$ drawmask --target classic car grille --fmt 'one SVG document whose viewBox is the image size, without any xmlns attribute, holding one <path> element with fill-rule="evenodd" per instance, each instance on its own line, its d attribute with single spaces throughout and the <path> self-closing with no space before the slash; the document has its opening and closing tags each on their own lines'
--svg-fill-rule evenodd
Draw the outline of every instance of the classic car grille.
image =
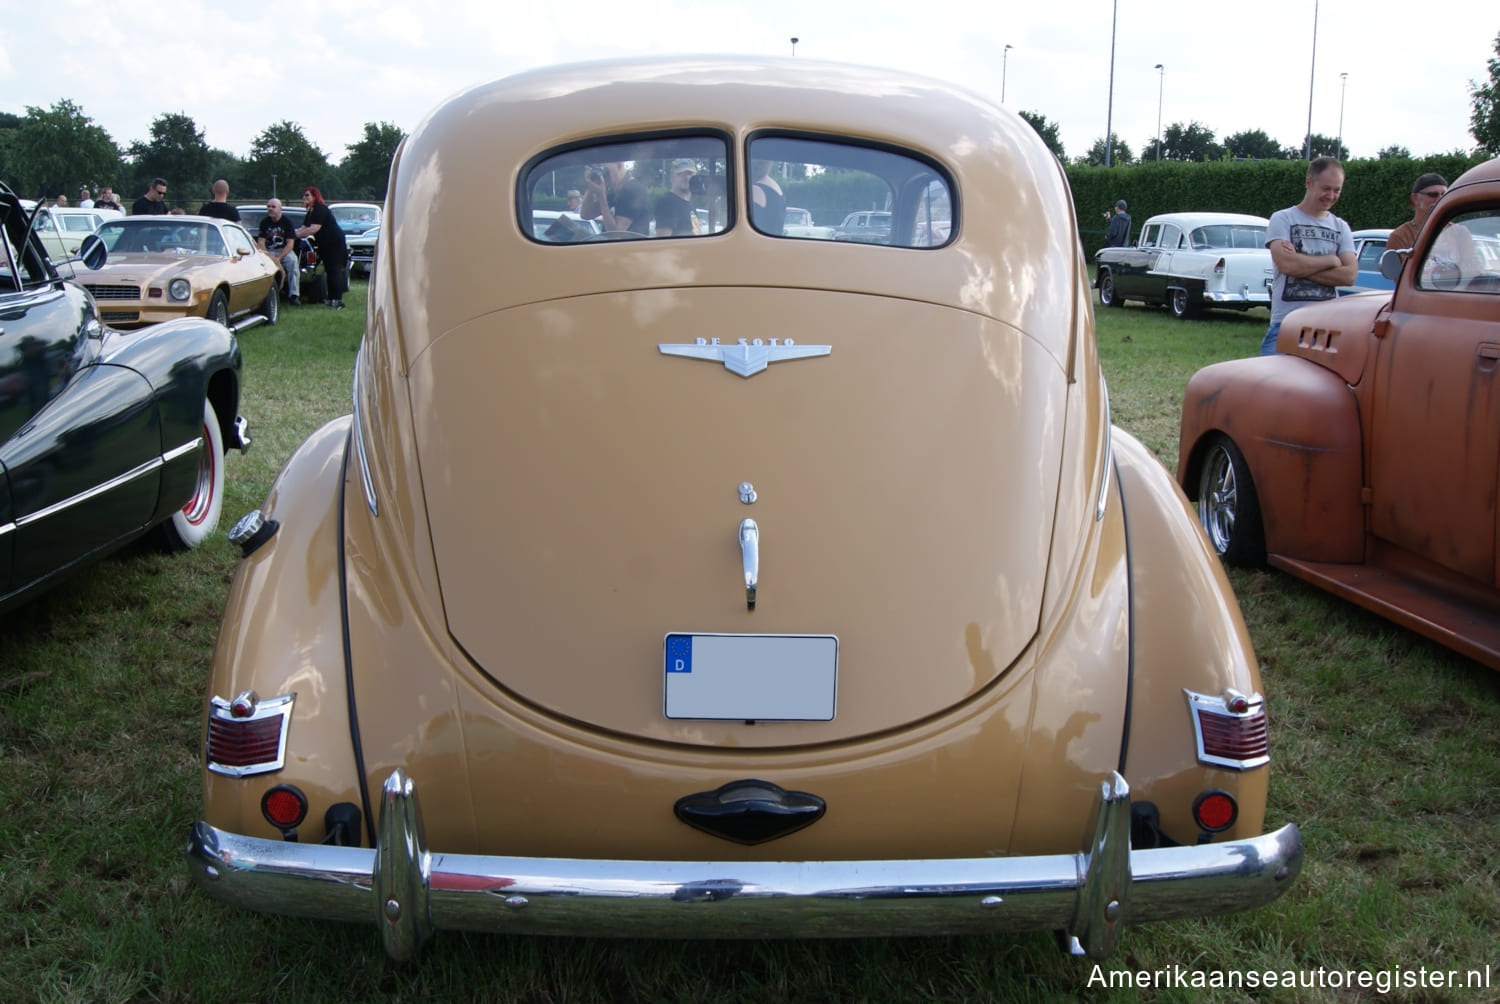
<svg viewBox="0 0 1500 1004">
<path fill-rule="evenodd" d="M 134 321 L 141 319 L 139 311 L 103 311 L 101 314 L 101 320 L 106 323 L 116 323 Z"/>
<path fill-rule="evenodd" d="M 142 299 L 140 286 L 117 284 L 86 284 L 85 288 L 93 295 L 96 300 L 137 300 Z"/>
</svg>

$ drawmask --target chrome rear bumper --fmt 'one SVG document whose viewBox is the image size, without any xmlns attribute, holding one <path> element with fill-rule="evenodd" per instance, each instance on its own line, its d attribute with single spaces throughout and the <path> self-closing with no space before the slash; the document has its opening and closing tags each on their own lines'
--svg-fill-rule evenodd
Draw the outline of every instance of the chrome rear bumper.
<svg viewBox="0 0 1500 1004">
<path fill-rule="evenodd" d="M 383 785 L 376 849 L 308 845 L 234 835 L 199 821 L 190 834 L 187 851 L 194 878 L 206 894 L 246 909 L 378 925 L 390 956 L 409 959 L 437 929 L 591 936 L 708 937 L 924 935 L 1031 930 L 1059 930 L 1069 951 L 1098 958 L 1111 953 L 1125 924 L 1242 911 L 1269 903 L 1287 890 L 1300 868 L 1303 844 L 1295 824 L 1250 840 L 1131 852 L 1129 785 L 1116 773 L 1102 784 L 1092 845 L 1081 853 L 1005 858 L 795 862 L 621 861 L 463 855 L 427 851 L 414 783 L 398 768 Z"/>
</svg>

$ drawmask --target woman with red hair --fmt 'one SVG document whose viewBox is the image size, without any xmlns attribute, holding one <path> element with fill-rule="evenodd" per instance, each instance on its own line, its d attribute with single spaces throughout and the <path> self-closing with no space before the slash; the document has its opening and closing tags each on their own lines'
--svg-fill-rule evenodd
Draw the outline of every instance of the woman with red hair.
<svg viewBox="0 0 1500 1004">
<path fill-rule="evenodd" d="M 343 231 L 327 206 L 319 189 L 313 186 L 305 186 L 302 191 L 303 204 L 306 211 L 303 225 L 295 230 L 298 237 L 311 237 L 325 266 L 327 285 L 327 306 L 336 309 L 344 309 L 343 295 L 348 289 L 348 251 Z"/>
</svg>

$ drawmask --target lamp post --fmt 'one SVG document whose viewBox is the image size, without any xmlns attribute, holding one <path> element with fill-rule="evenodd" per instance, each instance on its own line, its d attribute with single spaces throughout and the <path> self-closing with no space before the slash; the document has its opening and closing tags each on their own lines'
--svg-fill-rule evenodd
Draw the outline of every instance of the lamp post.
<svg viewBox="0 0 1500 1004">
<path fill-rule="evenodd" d="M 1113 76 L 1118 6 L 1118 0 L 1114 0 L 1112 18 L 1110 63 L 1106 134 L 1104 141 L 1105 151 L 1104 163 L 1106 167 L 1112 166 L 1112 110 Z"/>
<path fill-rule="evenodd" d="M 1156 141 L 1156 158 L 1159 162 L 1161 158 L 1161 132 L 1162 110 L 1162 96 L 1164 81 L 1164 65 L 1159 63 L 1154 67 L 1159 73 L 1158 127 Z"/>
<path fill-rule="evenodd" d="M 1336 155 L 1342 160 L 1344 156 L 1342 145 L 1342 125 L 1344 109 L 1344 100 L 1347 83 L 1348 72 L 1344 72 L 1340 74 L 1341 78 L 1341 88 L 1340 105 L 1339 124 Z"/>
<path fill-rule="evenodd" d="M 1311 160 L 1311 130 L 1313 99 L 1313 83 L 1315 76 L 1316 42 L 1318 6 L 1317 0 L 1315 0 L 1312 45 L 1312 55 L 1310 71 L 1309 98 L 1309 106 L 1304 154 L 1306 160 Z"/>
<path fill-rule="evenodd" d="M 1005 44 L 1002 54 L 1002 106 L 1005 102 L 1006 84 L 1006 74 L 1008 59 L 1008 52 L 1014 47 L 1010 44 Z"/>
<path fill-rule="evenodd" d="M 794 36 L 790 38 L 791 48 L 791 52 L 792 56 L 796 56 L 795 55 L 796 46 L 799 41 L 798 37 Z"/>
</svg>

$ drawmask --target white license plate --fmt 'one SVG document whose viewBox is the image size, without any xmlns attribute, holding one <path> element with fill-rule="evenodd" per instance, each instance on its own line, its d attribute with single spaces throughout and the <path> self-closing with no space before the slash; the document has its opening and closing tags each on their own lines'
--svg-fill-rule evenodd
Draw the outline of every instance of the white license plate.
<svg viewBox="0 0 1500 1004">
<path fill-rule="evenodd" d="M 664 637 L 664 708 L 667 719 L 787 720 L 826 721 L 834 719 L 839 639 L 830 635 L 751 635 L 670 633 Z"/>
</svg>

